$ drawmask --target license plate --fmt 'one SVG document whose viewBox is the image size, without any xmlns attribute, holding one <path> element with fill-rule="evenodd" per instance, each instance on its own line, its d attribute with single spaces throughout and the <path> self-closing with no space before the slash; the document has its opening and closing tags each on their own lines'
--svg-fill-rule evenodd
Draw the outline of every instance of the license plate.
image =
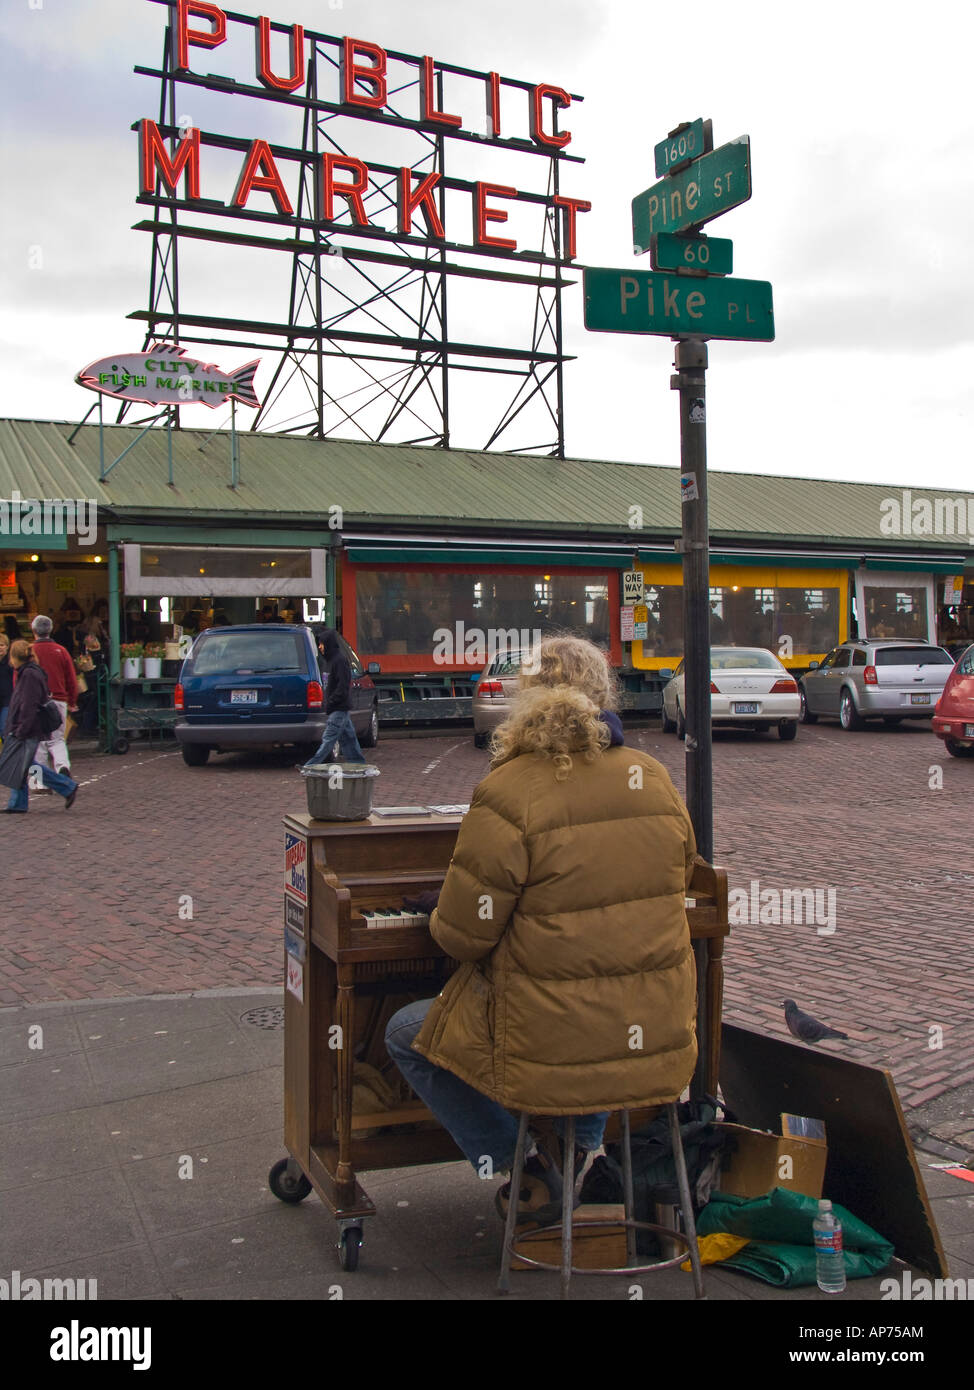
<svg viewBox="0 0 974 1390">
<path fill-rule="evenodd" d="M 733 706 L 733 713 L 740 715 L 754 715 L 758 713 L 758 706 L 757 702 L 735 702 Z"/>
<path fill-rule="evenodd" d="M 974 738 L 974 723 L 965 725 L 964 738 Z"/>
<path fill-rule="evenodd" d="M 911 705 L 929 705 L 930 701 L 930 694 L 911 694 Z"/>
<path fill-rule="evenodd" d="M 233 690 L 231 693 L 231 703 L 252 704 L 257 703 L 258 693 L 256 690 Z"/>
</svg>

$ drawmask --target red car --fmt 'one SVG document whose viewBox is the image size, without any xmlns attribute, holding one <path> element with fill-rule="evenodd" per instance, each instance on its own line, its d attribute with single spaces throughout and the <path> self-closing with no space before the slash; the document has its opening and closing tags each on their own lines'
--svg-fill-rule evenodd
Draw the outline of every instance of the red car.
<svg viewBox="0 0 974 1390">
<path fill-rule="evenodd" d="M 940 698 L 935 707 L 932 722 L 934 732 L 944 740 L 948 752 L 955 757 L 974 757 L 974 645 L 971 645 L 960 657 L 949 676 Z"/>
</svg>

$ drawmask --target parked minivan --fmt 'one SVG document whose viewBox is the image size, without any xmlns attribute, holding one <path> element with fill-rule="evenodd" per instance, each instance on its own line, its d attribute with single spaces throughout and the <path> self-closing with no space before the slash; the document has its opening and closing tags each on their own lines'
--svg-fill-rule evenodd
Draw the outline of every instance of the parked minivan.
<svg viewBox="0 0 974 1390">
<path fill-rule="evenodd" d="M 319 668 L 317 645 L 311 630 L 305 626 L 269 623 L 210 628 L 200 634 L 183 664 L 175 691 L 175 708 L 183 714 L 173 728 L 187 765 L 204 766 L 211 752 L 294 744 L 308 757 L 318 748 L 326 721 L 324 702 L 325 675 Z M 374 746 L 378 739 L 378 693 L 352 649 L 338 637 L 352 670 L 350 715 L 362 746 Z"/>
</svg>

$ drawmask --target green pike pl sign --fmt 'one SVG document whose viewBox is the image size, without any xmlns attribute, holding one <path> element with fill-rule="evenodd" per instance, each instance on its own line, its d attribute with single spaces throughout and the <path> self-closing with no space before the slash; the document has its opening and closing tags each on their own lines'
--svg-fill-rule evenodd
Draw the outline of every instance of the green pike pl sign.
<svg viewBox="0 0 974 1390">
<path fill-rule="evenodd" d="M 662 232 L 676 232 L 687 228 L 700 226 L 750 198 L 751 186 L 749 137 L 743 136 L 697 159 L 680 172 L 667 176 L 632 200 L 634 252 L 639 255 L 650 249 L 652 235 Z"/>
<path fill-rule="evenodd" d="M 653 272 L 590 268 L 584 270 L 584 327 L 592 331 L 651 334 L 672 337 L 712 338 L 742 341 L 772 341 L 775 337 L 771 283 L 724 277 L 702 278 Z"/>
</svg>

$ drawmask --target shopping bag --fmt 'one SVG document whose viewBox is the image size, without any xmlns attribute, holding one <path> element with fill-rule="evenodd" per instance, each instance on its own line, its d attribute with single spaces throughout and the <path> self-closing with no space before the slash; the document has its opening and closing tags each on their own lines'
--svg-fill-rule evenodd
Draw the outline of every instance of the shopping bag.
<svg viewBox="0 0 974 1390">
<path fill-rule="evenodd" d="M 37 739 L 24 740 L 7 733 L 0 751 L 0 784 L 14 790 L 19 790 L 23 786 L 36 752 Z"/>
</svg>

